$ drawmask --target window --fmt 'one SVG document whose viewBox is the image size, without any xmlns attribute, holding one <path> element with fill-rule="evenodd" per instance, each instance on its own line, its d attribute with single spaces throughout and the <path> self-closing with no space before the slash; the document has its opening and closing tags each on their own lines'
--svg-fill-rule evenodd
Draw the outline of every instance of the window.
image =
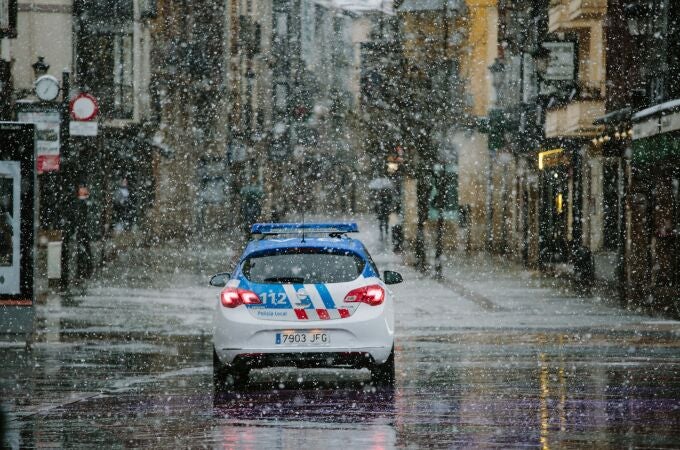
<svg viewBox="0 0 680 450">
<path fill-rule="evenodd" d="M 126 111 L 127 115 L 131 115 L 131 108 L 133 101 L 132 95 L 133 81 L 133 59 L 132 38 L 131 34 L 121 35 L 123 34 L 113 35 L 113 87 L 112 85 L 114 107 L 116 111 Z"/>
<path fill-rule="evenodd" d="M 79 70 L 83 83 L 93 94 L 99 98 L 102 115 L 107 118 L 124 119 L 132 119 L 134 102 L 133 95 L 133 37 L 131 33 L 98 33 L 87 37 L 80 49 Z"/>
<path fill-rule="evenodd" d="M 17 38 L 17 0 L 0 0 L 0 38 Z"/>
<path fill-rule="evenodd" d="M 277 12 L 275 19 L 275 39 L 278 41 L 283 41 L 287 34 L 287 14 L 284 12 Z"/>
<path fill-rule="evenodd" d="M 365 266 L 365 261 L 354 253 L 331 250 L 307 248 L 298 248 L 249 258 L 244 262 L 242 270 L 245 277 L 249 280 L 256 283 L 306 283 L 310 284 L 321 283 L 333 283 L 348 282 L 355 279 L 362 273 Z"/>
<path fill-rule="evenodd" d="M 156 0 L 140 0 L 139 6 L 141 18 L 155 18 L 157 15 L 157 7 Z"/>
<path fill-rule="evenodd" d="M 287 107 L 287 86 L 284 84 L 277 84 L 275 92 L 275 104 L 278 109 L 283 110 Z"/>
</svg>

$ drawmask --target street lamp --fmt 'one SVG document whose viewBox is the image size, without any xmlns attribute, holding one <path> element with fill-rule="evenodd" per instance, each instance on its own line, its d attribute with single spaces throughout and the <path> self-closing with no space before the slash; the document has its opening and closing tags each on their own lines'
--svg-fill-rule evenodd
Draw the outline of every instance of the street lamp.
<svg viewBox="0 0 680 450">
<path fill-rule="evenodd" d="M 33 68 L 34 75 L 36 79 L 43 75 L 45 75 L 48 71 L 50 67 L 50 65 L 45 63 L 45 58 L 42 56 L 38 56 L 38 60 L 30 66 Z"/>
<path fill-rule="evenodd" d="M 492 78 L 492 84 L 495 92 L 496 98 L 496 106 L 498 107 L 500 95 L 500 91 L 502 90 L 505 79 L 505 64 L 502 58 L 496 57 L 494 62 L 489 68 Z"/>
<path fill-rule="evenodd" d="M 544 77 L 548 70 L 550 64 L 551 58 L 551 51 L 543 45 L 539 45 L 535 51 L 531 53 L 532 58 L 535 63 L 536 71 L 541 78 Z"/>
</svg>

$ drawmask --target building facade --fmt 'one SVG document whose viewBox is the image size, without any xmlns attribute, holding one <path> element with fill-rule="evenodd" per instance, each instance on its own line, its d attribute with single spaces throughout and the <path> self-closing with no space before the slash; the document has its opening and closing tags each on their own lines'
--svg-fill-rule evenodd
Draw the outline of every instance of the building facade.
<svg viewBox="0 0 680 450">
<path fill-rule="evenodd" d="M 155 125 L 152 137 L 154 193 L 150 228 L 154 235 L 163 237 L 186 236 L 197 232 L 214 230 L 229 225 L 234 212 L 227 207 L 231 192 L 229 184 L 230 176 L 227 152 L 227 102 L 233 85 L 228 81 L 229 59 L 227 34 L 236 32 L 227 12 L 234 2 L 217 8 L 212 2 L 200 2 L 187 3 L 163 2 L 158 4 L 157 18 L 153 21 L 151 39 L 153 43 L 150 97 Z"/>
<path fill-rule="evenodd" d="M 487 237 L 488 174 L 489 154 L 483 124 L 491 106 L 491 80 L 486 69 L 496 57 L 496 28 L 497 13 L 495 1 L 426 2 L 406 0 L 397 7 L 400 19 L 404 58 L 402 79 L 404 83 L 402 128 L 405 165 L 405 178 L 403 183 L 404 227 L 406 242 L 419 266 L 427 259 L 424 248 L 434 246 L 440 225 L 439 216 L 443 215 L 443 233 L 446 237 L 445 247 L 478 250 L 485 248 Z"/>
<path fill-rule="evenodd" d="M 77 0 L 39 3 L 19 1 L 16 5 L 17 20 L 14 36 L 2 36 L 2 66 L 9 81 L 3 83 L 3 119 L 47 121 L 45 114 L 53 114 L 58 119 L 69 100 L 79 93 L 89 93 L 99 105 L 96 135 L 68 134 L 68 122 L 55 123 L 55 131 L 48 140 L 56 145 L 54 154 L 44 159 L 39 155 L 38 176 L 41 230 L 58 232 L 68 230 L 65 219 L 78 210 L 78 233 L 90 239 L 103 239 L 113 230 L 112 196 L 121 182 L 129 183 L 129 213 L 125 219 L 128 227 L 143 223 L 147 215 L 153 194 L 151 168 L 150 134 L 152 129 L 149 90 L 150 79 L 151 23 L 155 14 L 155 3 L 129 0 L 105 0 L 88 2 Z M 59 96 L 51 101 L 42 101 L 35 96 L 34 81 L 42 75 L 53 75 L 59 85 Z M 51 130 L 51 125 L 45 121 L 39 127 Z M 49 134 L 45 132 L 37 136 L 40 142 Z"/>
<path fill-rule="evenodd" d="M 628 175 L 625 213 L 626 251 L 621 275 L 625 288 L 623 299 L 628 304 L 650 306 L 660 310 L 678 312 L 680 305 L 679 290 L 680 282 L 680 193 L 680 91 L 680 6 L 676 2 L 656 0 L 651 2 L 628 1 L 620 2 L 620 11 L 626 20 L 628 34 L 634 49 L 632 63 L 638 67 L 636 103 L 632 103 L 632 146 L 624 155 Z M 653 66 L 656 70 L 644 70 Z"/>
</svg>

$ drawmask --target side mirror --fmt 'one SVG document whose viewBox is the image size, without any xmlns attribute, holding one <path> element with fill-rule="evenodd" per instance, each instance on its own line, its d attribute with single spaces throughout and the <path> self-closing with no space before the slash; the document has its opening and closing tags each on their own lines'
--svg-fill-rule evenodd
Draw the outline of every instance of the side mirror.
<svg viewBox="0 0 680 450">
<path fill-rule="evenodd" d="M 216 287 L 225 287 L 227 283 L 231 276 L 231 274 L 226 272 L 222 272 L 224 273 L 219 273 L 212 276 L 209 282 L 210 285 Z"/>
<path fill-rule="evenodd" d="M 384 280 L 385 284 L 389 285 L 396 284 L 403 282 L 403 278 L 401 274 L 397 272 L 391 271 L 386 271 L 388 270 L 384 271 Z"/>
</svg>

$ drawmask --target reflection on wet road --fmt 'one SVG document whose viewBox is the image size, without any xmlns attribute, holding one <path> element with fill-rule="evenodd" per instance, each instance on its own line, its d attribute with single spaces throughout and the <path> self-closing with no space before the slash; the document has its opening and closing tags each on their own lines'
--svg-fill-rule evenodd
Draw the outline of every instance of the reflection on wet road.
<svg viewBox="0 0 680 450">
<path fill-rule="evenodd" d="M 199 287 L 204 278 L 183 277 L 185 285 L 155 289 L 108 287 L 106 283 L 90 286 L 86 294 L 67 301 L 51 296 L 40 306 L 37 338 L 30 352 L 19 346 L 0 346 L 2 399 L 10 417 L 9 445 L 19 448 L 165 447 L 254 448 L 338 447 L 353 448 L 435 447 L 521 447 L 564 448 L 677 447 L 680 440 L 680 323 L 620 311 L 590 299 L 571 298 L 569 293 L 518 273 L 490 272 L 494 267 L 466 269 L 463 263 L 455 268 L 460 289 L 435 283 L 401 267 L 408 281 L 397 287 L 397 382 L 394 390 L 374 389 L 367 370 L 311 370 L 271 369 L 253 371 L 247 388 L 215 398 L 212 389 L 210 318 L 215 290 Z M 468 290 L 496 304 L 493 308 L 465 296 Z M 382 267 L 399 263 L 378 256 Z"/>
<path fill-rule="evenodd" d="M 627 446 L 673 447 L 680 435 L 680 386 L 677 365 L 670 362 L 676 355 L 636 350 L 637 356 L 626 361 L 613 354 L 597 361 L 584 357 L 595 349 L 582 348 L 576 356 L 560 345 L 535 354 L 513 345 L 496 347 L 491 353 L 469 348 L 465 334 L 459 342 L 425 343 L 405 339 L 398 350 L 398 384 L 394 390 L 376 389 L 369 384 L 367 371 L 342 371 L 340 380 L 334 370 L 255 370 L 248 388 L 216 397 L 212 396 L 210 368 L 206 364 L 177 370 L 125 378 L 89 395 L 33 410 L 20 408 L 13 425 L 24 447 L 87 447 L 95 442 L 125 446 L 199 446 L 233 448 L 350 446 L 354 448 L 388 448 L 396 446 L 514 446 L 527 444 L 544 448 L 570 446 L 608 448 Z M 138 368 L 173 365 L 176 361 L 161 354 L 143 353 L 135 357 Z M 62 381 L 61 369 L 42 380 L 35 380 L 34 391 L 55 389 L 38 385 Z M 496 335 L 478 335 L 482 339 L 502 339 Z"/>
</svg>

